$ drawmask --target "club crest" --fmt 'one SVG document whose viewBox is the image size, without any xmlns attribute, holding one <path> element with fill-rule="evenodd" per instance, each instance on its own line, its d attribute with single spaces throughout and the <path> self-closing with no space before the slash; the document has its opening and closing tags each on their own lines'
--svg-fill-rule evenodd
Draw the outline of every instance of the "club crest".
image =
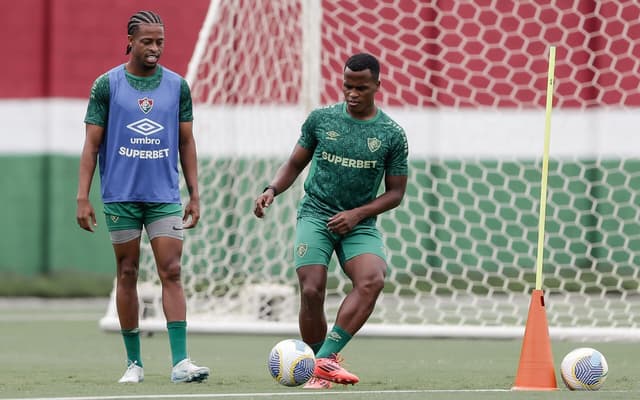
<svg viewBox="0 0 640 400">
<path fill-rule="evenodd" d="M 153 107 L 153 99 L 150 99 L 146 97 L 145 97 L 141 99 L 138 99 L 138 104 L 141 110 L 144 114 L 148 114 L 150 112 Z"/>
<path fill-rule="evenodd" d="M 375 152 L 376 151 L 380 148 L 381 144 L 381 141 L 377 138 L 373 137 L 375 138 L 368 138 L 367 141 L 368 147 L 371 152 Z"/>
<path fill-rule="evenodd" d="M 300 257 L 304 257 L 308 249 L 308 245 L 305 243 L 301 243 L 300 245 L 299 243 L 296 249 L 296 252 L 299 258 Z"/>
</svg>

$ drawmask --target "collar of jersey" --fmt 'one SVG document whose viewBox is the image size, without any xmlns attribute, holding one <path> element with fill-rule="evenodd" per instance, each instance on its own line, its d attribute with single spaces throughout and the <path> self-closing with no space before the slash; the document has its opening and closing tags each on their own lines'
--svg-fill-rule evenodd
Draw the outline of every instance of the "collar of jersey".
<svg viewBox="0 0 640 400">
<path fill-rule="evenodd" d="M 351 121 L 362 124 L 368 124 L 376 122 L 380 117 L 381 115 L 381 111 L 379 107 L 378 107 L 376 111 L 376 115 L 372 118 L 367 120 L 363 120 L 352 117 L 347 111 L 347 109 L 346 102 L 342 102 L 342 112 L 343 116 Z"/>
</svg>

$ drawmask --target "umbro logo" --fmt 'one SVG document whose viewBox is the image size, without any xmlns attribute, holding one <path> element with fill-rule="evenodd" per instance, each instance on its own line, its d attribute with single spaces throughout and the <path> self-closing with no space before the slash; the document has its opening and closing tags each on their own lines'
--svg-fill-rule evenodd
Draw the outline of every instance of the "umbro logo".
<svg viewBox="0 0 640 400">
<path fill-rule="evenodd" d="M 326 139 L 334 141 L 337 141 L 340 135 L 340 134 L 334 131 L 328 131 L 324 134 L 326 135 Z"/>
<path fill-rule="evenodd" d="M 165 128 L 160 124 L 147 118 L 142 119 L 129 124 L 126 127 L 131 130 L 142 135 L 147 136 L 159 132 Z"/>
</svg>

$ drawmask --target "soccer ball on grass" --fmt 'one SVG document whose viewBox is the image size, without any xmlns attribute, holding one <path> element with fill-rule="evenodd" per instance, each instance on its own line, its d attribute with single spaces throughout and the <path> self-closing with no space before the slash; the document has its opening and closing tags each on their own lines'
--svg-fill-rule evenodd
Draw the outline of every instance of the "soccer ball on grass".
<svg viewBox="0 0 640 400">
<path fill-rule="evenodd" d="M 561 377 L 566 386 L 571 390 L 598 390 L 602 386 L 606 379 L 608 372 L 608 365 L 604 356 L 598 351 L 592 348 L 585 347 L 575 349 L 567 354 L 561 362 Z"/>
<path fill-rule="evenodd" d="M 271 375 L 279 384 L 286 386 L 298 386 L 307 382 L 313 374 L 315 363 L 315 358 L 313 350 L 307 344 L 300 340 L 294 339 L 287 339 L 279 342 L 273 347 L 269 354 L 267 362 L 268 368 Z"/>
</svg>

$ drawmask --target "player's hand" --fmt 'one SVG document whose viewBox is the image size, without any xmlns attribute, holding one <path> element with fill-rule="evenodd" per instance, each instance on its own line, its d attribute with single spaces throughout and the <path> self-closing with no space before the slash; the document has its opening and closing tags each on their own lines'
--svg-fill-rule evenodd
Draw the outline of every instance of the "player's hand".
<svg viewBox="0 0 640 400">
<path fill-rule="evenodd" d="M 183 220 L 182 218 L 183 225 L 183 229 L 191 229 L 195 227 L 198 223 L 200 218 L 200 204 L 198 200 L 191 199 L 187 204 L 184 211 Z"/>
<path fill-rule="evenodd" d="M 353 210 L 347 210 L 334 215 L 330 218 L 327 223 L 327 228 L 333 233 L 341 235 L 347 234 L 349 232 L 356 226 L 361 219 L 357 211 Z"/>
<path fill-rule="evenodd" d="M 263 218 L 265 214 L 265 210 L 273 203 L 274 198 L 274 194 L 272 190 L 267 190 L 259 196 L 255 201 L 254 215 L 259 218 Z"/>
<path fill-rule="evenodd" d="M 78 225 L 83 229 L 90 232 L 94 232 L 94 228 L 97 224 L 94 208 L 93 207 L 88 199 L 77 200 L 77 208 L 76 217 Z"/>
</svg>

